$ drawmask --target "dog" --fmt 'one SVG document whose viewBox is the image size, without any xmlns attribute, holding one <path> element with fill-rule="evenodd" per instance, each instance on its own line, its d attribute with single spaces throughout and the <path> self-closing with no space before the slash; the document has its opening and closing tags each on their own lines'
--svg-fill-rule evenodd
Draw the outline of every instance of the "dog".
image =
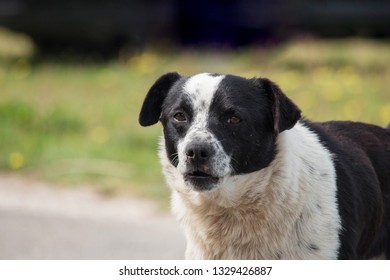
<svg viewBox="0 0 390 280">
<path fill-rule="evenodd" d="M 161 76 L 150 89 L 144 100 L 139 117 L 139 123 L 143 126 L 149 126 L 161 121 L 163 128 L 163 136 L 160 142 L 160 156 L 164 175 L 172 191 L 172 210 L 184 228 L 187 244 L 185 255 L 186 259 L 365 259 L 390 257 L 390 130 L 373 125 L 347 121 L 312 122 L 302 117 L 300 108 L 282 92 L 278 85 L 266 78 L 247 79 L 240 76 L 204 73 L 191 76 L 183 76 L 172 72 Z"/>
</svg>

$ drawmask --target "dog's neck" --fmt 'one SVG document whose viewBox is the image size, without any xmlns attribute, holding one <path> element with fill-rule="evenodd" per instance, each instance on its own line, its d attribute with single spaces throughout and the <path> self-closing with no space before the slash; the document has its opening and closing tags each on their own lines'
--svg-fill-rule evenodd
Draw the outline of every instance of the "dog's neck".
<svg viewBox="0 0 390 280">
<path fill-rule="evenodd" d="M 165 175 L 173 191 L 172 198 L 172 209 L 185 229 L 188 245 L 185 257 L 199 259 L 222 259 L 226 258 L 245 259 L 264 259 L 337 258 L 331 253 L 337 252 L 340 223 L 336 205 L 335 171 L 329 153 L 320 143 L 316 136 L 303 125 L 299 123 L 292 129 L 281 133 L 277 140 L 277 154 L 270 166 L 249 174 L 234 176 L 223 180 L 223 184 L 214 190 L 207 192 L 197 192 L 182 186 L 184 182 L 181 176 L 169 162 L 163 152 L 160 154 Z M 321 239 L 321 244 L 327 244 L 327 248 L 319 248 L 315 243 Z M 323 242 L 323 237 L 329 240 Z M 308 243 L 301 243 L 305 239 Z"/>
</svg>

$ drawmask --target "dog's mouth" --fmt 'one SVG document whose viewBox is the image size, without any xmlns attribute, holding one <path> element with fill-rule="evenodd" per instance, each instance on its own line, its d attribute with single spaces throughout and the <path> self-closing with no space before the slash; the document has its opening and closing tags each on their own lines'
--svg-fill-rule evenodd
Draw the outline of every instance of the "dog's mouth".
<svg viewBox="0 0 390 280">
<path fill-rule="evenodd" d="M 219 182 L 219 178 L 212 175 L 199 170 L 195 170 L 197 171 L 190 172 L 185 174 L 184 176 L 185 180 L 191 184 L 194 188 L 195 190 L 200 191 L 205 191 L 210 190 Z"/>
</svg>

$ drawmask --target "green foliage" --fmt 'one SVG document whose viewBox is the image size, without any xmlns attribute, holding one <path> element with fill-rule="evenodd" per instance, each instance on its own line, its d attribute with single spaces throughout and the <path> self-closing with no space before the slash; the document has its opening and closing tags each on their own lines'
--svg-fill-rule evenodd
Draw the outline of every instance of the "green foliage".
<svg viewBox="0 0 390 280">
<path fill-rule="evenodd" d="M 29 104 L 23 101 L 17 100 L 13 100 L 4 103 L 0 103 L 0 122 L 4 125 L 13 125 L 21 128 L 28 129 L 32 128 L 35 124 L 36 120 L 36 116 L 33 107 Z"/>
<path fill-rule="evenodd" d="M 83 129 L 83 125 L 82 121 L 78 117 L 74 115 L 76 113 L 70 113 L 64 108 L 58 107 L 53 110 L 46 115 L 42 120 L 41 128 L 43 133 L 61 134 L 74 133 L 80 133 Z"/>
</svg>

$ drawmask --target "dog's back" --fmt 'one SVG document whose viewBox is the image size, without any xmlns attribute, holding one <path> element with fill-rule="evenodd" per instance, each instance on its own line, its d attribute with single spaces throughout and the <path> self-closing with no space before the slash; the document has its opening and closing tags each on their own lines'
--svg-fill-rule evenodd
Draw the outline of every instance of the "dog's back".
<svg viewBox="0 0 390 280">
<path fill-rule="evenodd" d="M 344 228 L 340 237 L 342 245 L 340 249 L 340 258 L 348 258 L 352 255 L 368 258 L 385 254 L 390 258 L 390 173 L 389 169 L 390 157 L 390 130 L 373 125 L 363 123 L 332 121 L 333 122 L 317 123 L 312 125 L 319 135 L 323 143 L 333 153 L 338 181 L 338 200 L 339 210 L 343 219 Z M 362 227 L 363 220 L 367 226 Z"/>
</svg>

